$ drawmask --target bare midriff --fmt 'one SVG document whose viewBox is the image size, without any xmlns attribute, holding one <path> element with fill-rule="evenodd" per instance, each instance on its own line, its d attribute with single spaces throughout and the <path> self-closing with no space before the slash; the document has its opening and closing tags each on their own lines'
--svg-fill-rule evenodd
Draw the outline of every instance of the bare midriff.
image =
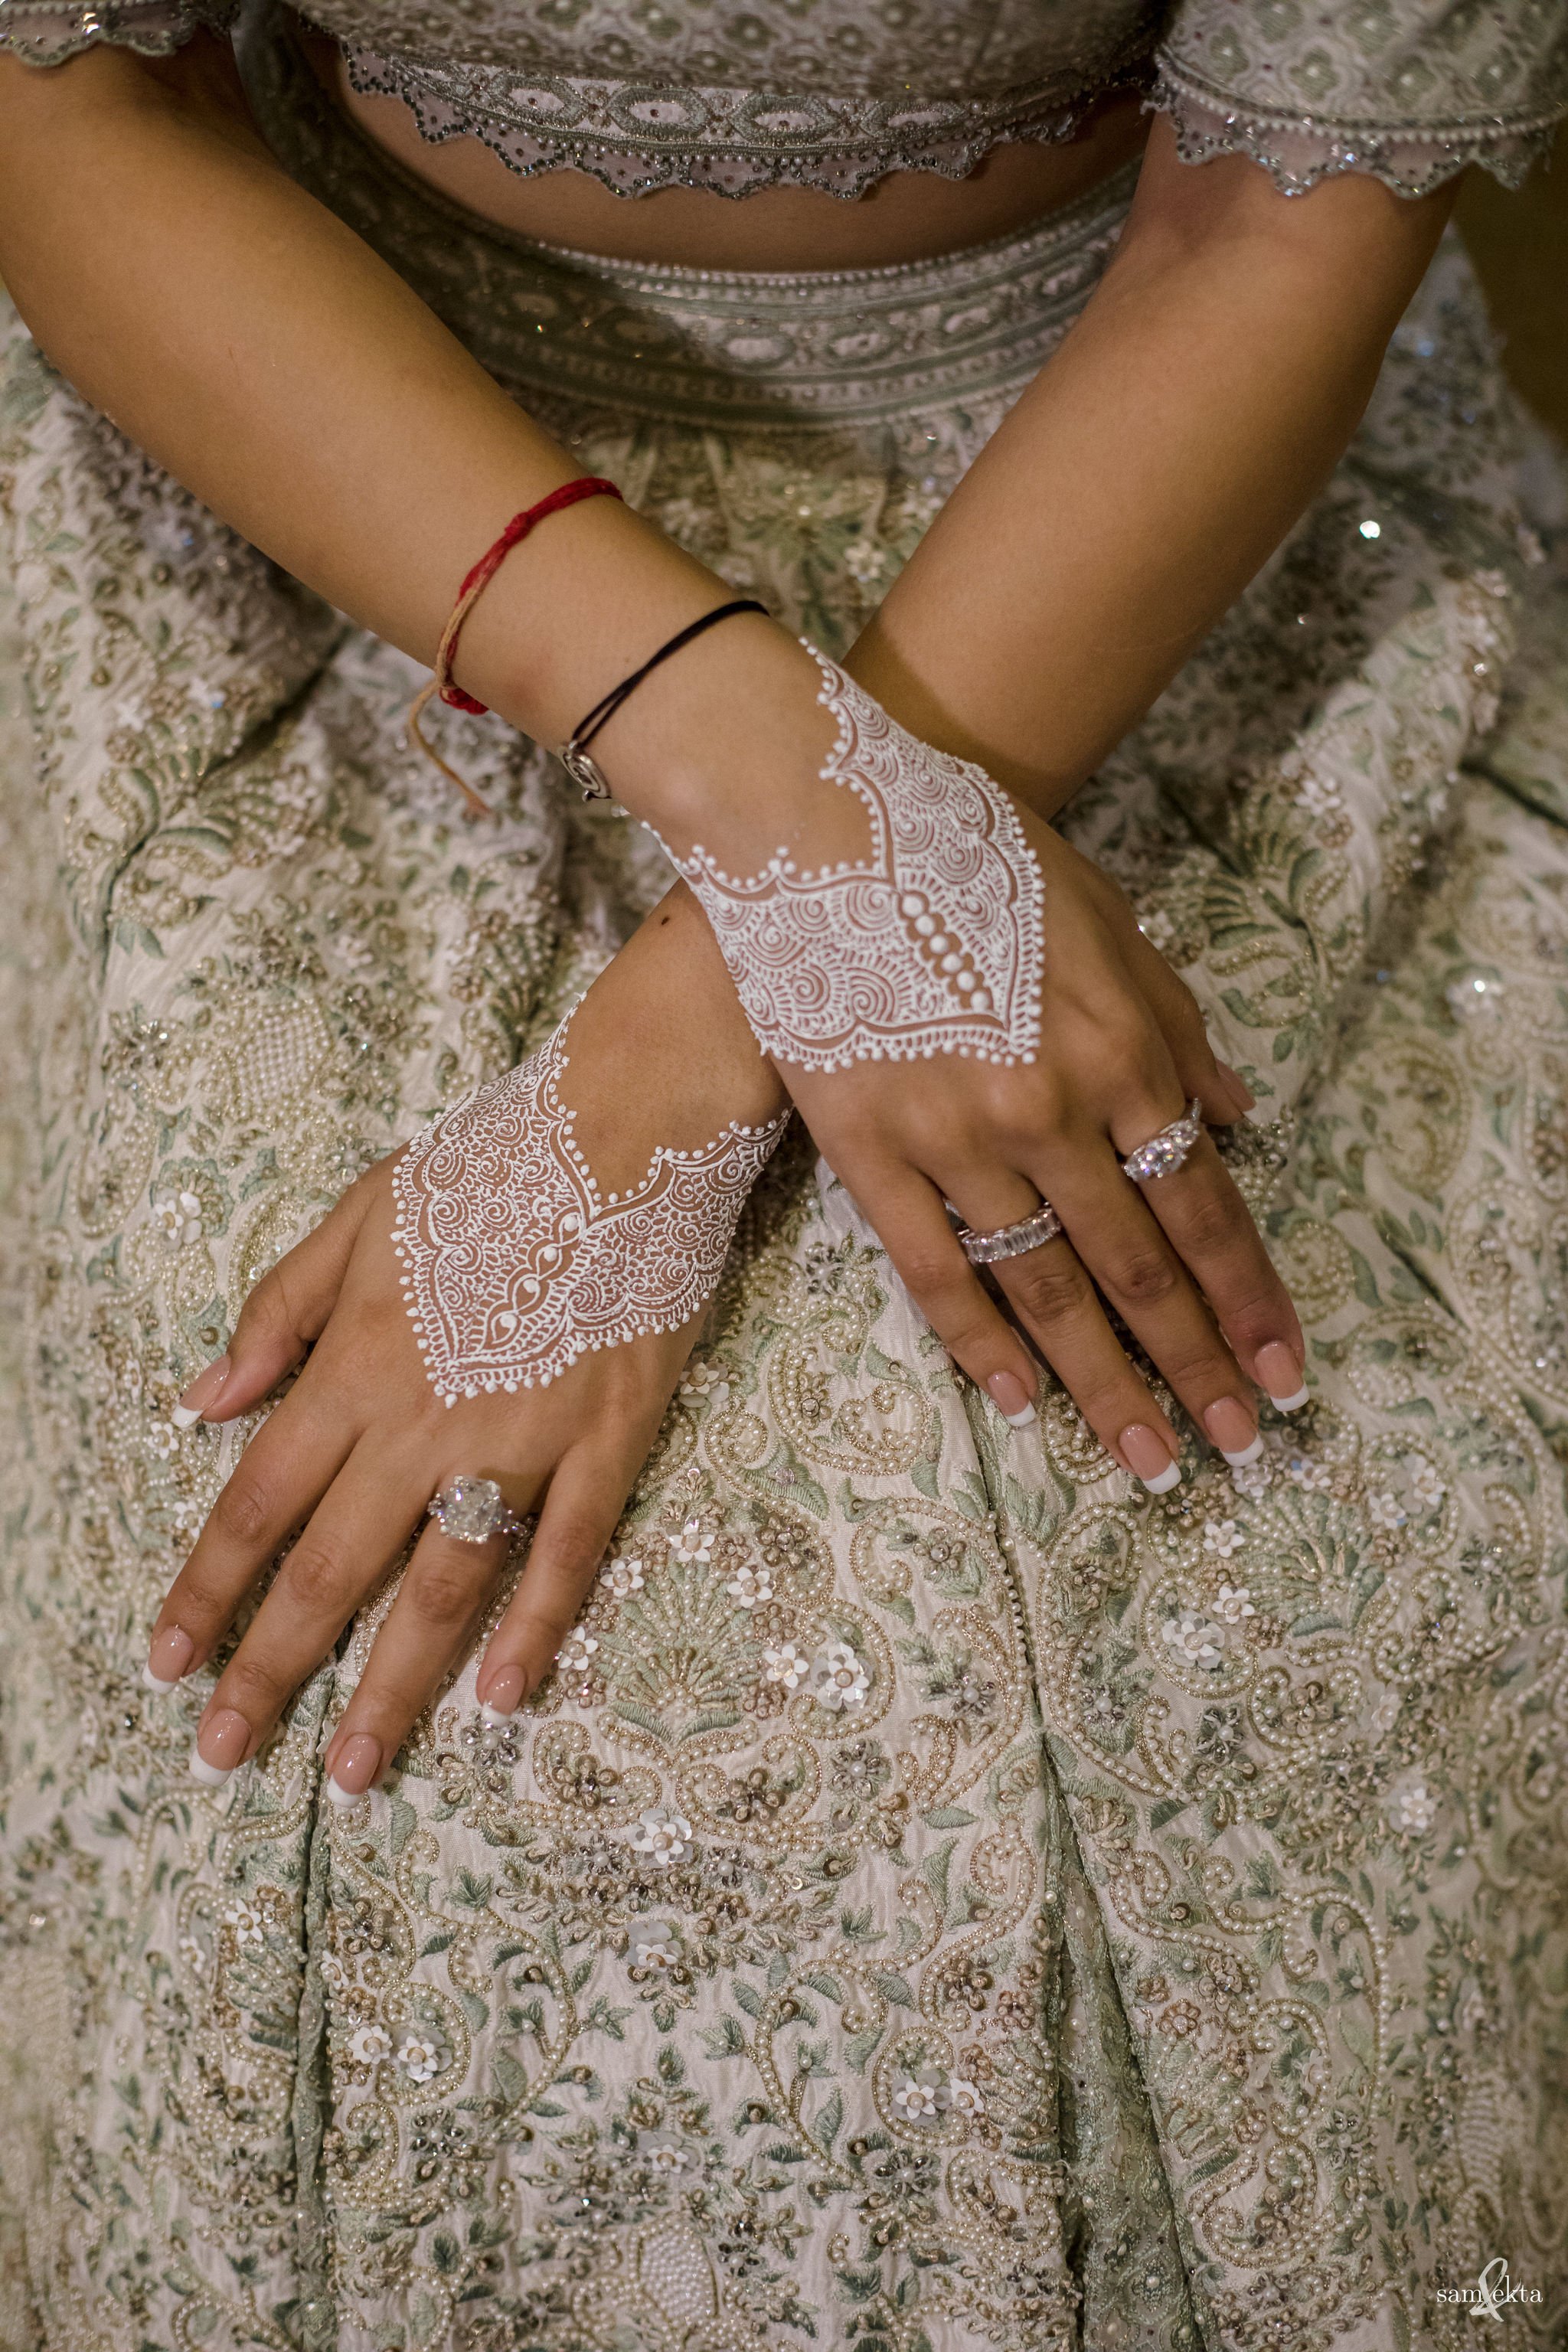
<svg viewBox="0 0 1568 2352">
<path fill-rule="evenodd" d="M 1021 141 L 999 144 L 967 178 L 953 181 L 932 173 L 894 172 L 855 200 L 800 187 L 770 187 L 737 200 L 700 189 L 668 188 L 633 198 L 617 195 L 586 173 L 570 168 L 522 177 L 476 138 L 423 141 L 409 110 L 398 99 L 354 93 L 337 47 L 318 36 L 306 42 L 315 70 L 360 129 L 413 175 L 467 210 L 518 234 L 610 257 L 710 268 L 805 270 L 873 267 L 935 257 L 1016 231 L 1080 197 L 1142 150 L 1148 126 L 1136 93 L 1121 92 L 1097 107 L 1071 140 L 1052 145 Z"/>
</svg>

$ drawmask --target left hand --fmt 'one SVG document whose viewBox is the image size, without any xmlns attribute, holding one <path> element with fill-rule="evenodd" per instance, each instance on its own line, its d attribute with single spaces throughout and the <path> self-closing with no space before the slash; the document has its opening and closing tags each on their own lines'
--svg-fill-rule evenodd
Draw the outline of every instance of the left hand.
<svg viewBox="0 0 1568 2352">
<path fill-rule="evenodd" d="M 412 1332 L 392 1243 L 394 1155 L 362 1176 L 320 1226 L 258 1282 L 240 1313 L 223 1372 L 211 1366 L 186 1394 L 210 1422 L 228 1419 L 256 1404 L 306 1358 L 293 1385 L 250 1443 L 159 1612 L 151 1643 L 150 1673 L 172 1683 L 210 1658 L 258 1580 L 296 1530 L 300 1530 L 201 1716 L 193 1769 L 211 1785 L 258 1751 L 292 1695 L 331 1652 L 350 1619 L 374 1594 L 423 1520 L 430 1497 L 454 1475 L 493 1478 L 514 1513 L 540 1515 L 518 1590 L 488 1647 L 478 1678 L 480 1701 L 510 1714 L 547 1672 L 577 1613 L 688 1359 L 699 1323 L 584 1357 L 546 1388 L 460 1400 L 448 1410 L 431 1389 Z M 509 1540 L 458 1541 L 430 1521 L 418 1536 L 397 1596 L 324 1757 L 329 1792 L 346 1801 L 379 1779 L 420 1713 L 460 1664 L 492 1599 Z"/>
</svg>

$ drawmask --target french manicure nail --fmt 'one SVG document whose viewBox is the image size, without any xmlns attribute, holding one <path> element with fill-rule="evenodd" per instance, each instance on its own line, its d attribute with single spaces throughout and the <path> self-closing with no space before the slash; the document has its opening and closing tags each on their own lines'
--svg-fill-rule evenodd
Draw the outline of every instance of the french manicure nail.
<svg viewBox="0 0 1568 2352">
<path fill-rule="evenodd" d="M 1265 1388 L 1276 1408 L 1285 1412 L 1295 1412 L 1309 1401 L 1310 1391 L 1302 1380 L 1302 1369 L 1293 1353 L 1284 1343 L 1271 1342 L 1259 1350 L 1256 1362 L 1256 1375 Z"/>
<path fill-rule="evenodd" d="M 1014 1373 L 999 1371 L 988 1377 L 984 1385 L 1005 1418 L 1012 1426 L 1021 1428 L 1033 1424 L 1037 1419 L 1036 1408 L 1022 1382 Z"/>
<path fill-rule="evenodd" d="M 147 1661 L 142 1669 L 142 1680 L 145 1686 L 160 1696 L 166 1696 L 173 1691 L 187 1671 L 194 1654 L 195 1645 L 191 1637 L 176 1625 L 167 1628 L 152 1642 Z"/>
<path fill-rule="evenodd" d="M 207 1365 L 186 1388 L 171 1412 L 171 1420 L 176 1428 L 183 1431 L 194 1425 L 216 1401 L 231 1370 L 231 1358 L 225 1352 Z"/>
<path fill-rule="evenodd" d="M 233 1708 L 225 1708 L 207 1717 L 199 1728 L 190 1759 L 190 1771 L 198 1781 L 215 1789 L 224 1785 L 243 1759 L 250 1742 L 250 1727 L 242 1715 Z"/>
<path fill-rule="evenodd" d="M 359 1734 L 347 1738 L 339 1751 L 324 1788 L 328 1801 L 342 1811 L 357 1802 L 376 1779 L 382 1764 L 382 1745 L 372 1735 Z"/>
<path fill-rule="evenodd" d="M 1181 1480 L 1179 1464 L 1172 1458 L 1169 1448 L 1154 1431 L 1140 1423 L 1121 1431 L 1119 1442 L 1124 1459 L 1151 1494 L 1169 1493 Z"/>
<path fill-rule="evenodd" d="M 1258 1459 L 1264 1447 L 1252 1416 L 1237 1398 L 1221 1398 L 1210 1405 L 1204 1412 L 1205 1428 L 1226 1462 L 1234 1467 L 1244 1466 Z"/>
<path fill-rule="evenodd" d="M 491 1677 L 480 1710 L 482 1721 L 492 1727 L 505 1723 L 514 1716 L 524 1696 L 525 1679 L 521 1668 L 510 1666 L 498 1669 Z"/>
</svg>

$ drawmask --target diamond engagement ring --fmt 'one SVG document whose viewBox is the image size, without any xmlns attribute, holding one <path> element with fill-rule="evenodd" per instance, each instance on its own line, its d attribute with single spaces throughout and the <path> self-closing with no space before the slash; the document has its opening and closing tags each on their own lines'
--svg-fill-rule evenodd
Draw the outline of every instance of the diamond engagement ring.
<svg viewBox="0 0 1568 2352">
<path fill-rule="evenodd" d="M 525 1524 L 507 1506 L 498 1485 L 490 1479 L 465 1475 L 448 1480 L 427 1505 L 427 1516 L 436 1519 L 447 1536 L 466 1543 L 483 1543 L 498 1534 L 516 1535 Z"/>
<path fill-rule="evenodd" d="M 1163 1129 L 1130 1154 L 1121 1163 L 1123 1173 L 1137 1184 L 1177 1171 L 1184 1163 L 1204 1131 L 1199 1101 L 1194 1097 L 1184 1116 Z"/>
<path fill-rule="evenodd" d="M 974 1265 L 987 1265 L 1026 1254 L 1058 1236 L 1064 1231 L 1059 1218 L 1048 1202 L 1044 1202 L 1028 1216 L 998 1229 L 980 1233 L 961 1223 L 956 1227 L 956 1237 L 968 1261 Z"/>
</svg>

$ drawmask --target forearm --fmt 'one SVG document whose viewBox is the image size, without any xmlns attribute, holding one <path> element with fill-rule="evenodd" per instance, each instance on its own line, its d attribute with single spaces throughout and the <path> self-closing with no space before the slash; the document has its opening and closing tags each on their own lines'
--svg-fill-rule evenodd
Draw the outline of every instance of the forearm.
<svg viewBox="0 0 1568 2352">
<path fill-rule="evenodd" d="M 84 395 L 236 529 L 341 610 L 429 663 L 461 577 L 509 517 L 584 468 L 505 395 L 402 280 L 347 227 L 283 173 L 249 125 L 226 51 L 198 44 L 161 68 L 102 48 L 44 73 L 0 57 L 0 275 L 42 348 Z M 579 716 L 662 639 L 730 593 L 723 583 L 625 506 L 601 498 L 552 520 L 499 573 L 466 626 L 458 674 L 468 689 L 539 740 L 561 741 Z M 765 784 L 769 719 L 779 708 L 812 710 L 816 672 L 784 628 L 751 617 L 731 623 L 680 656 L 680 693 L 639 694 L 638 726 L 617 730 L 616 782 L 631 807 L 677 826 L 685 749 L 712 746 L 687 714 L 714 679 L 743 674 L 748 785 Z"/>
<path fill-rule="evenodd" d="M 1049 815 L 1147 709 L 1297 520 L 1341 457 L 1370 396 L 1389 336 L 1425 271 L 1451 204 L 1452 187 L 1414 203 L 1352 173 L 1297 200 L 1279 197 L 1260 168 L 1239 157 L 1194 168 L 1180 163 L 1164 121 L 1156 122 L 1130 224 L 1103 281 L 1058 354 L 1021 398 L 949 500 L 854 650 L 854 673 L 919 734 L 982 763 Z"/>
</svg>

